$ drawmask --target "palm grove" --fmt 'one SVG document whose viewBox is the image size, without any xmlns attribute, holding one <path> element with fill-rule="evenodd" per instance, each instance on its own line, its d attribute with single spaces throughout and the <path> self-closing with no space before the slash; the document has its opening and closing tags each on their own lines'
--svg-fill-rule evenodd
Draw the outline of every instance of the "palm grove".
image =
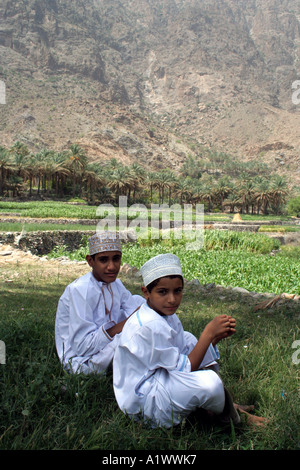
<svg viewBox="0 0 300 470">
<path fill-rule="evenodd" d="M 23 198 L 40 197 L 63 198 L 76 197 L 83 198 L 92 204 L 117 202 L 120 195 L 126 195 L 130 203 L 175 203 L 204 204 L 206 211 L 222 211 L 263 214 L 272 213 L 278 214 L 282 212 L 290 194 L 286 180 L 277 174 L 272 175 L 269 167 L 263 163 L 247 163 L 237 162 L 227 155 L 211 152 L 195 157 L 189 155 L 178 172 L 167 169 L 148 171 L 136 162 L 126 167 L 114 158 L 101 163 L 90 162 L 84 150 L 77 144 L 72 144 L 67 151 L 59 152 L 44 150 L 34 154 L 30 152 L 25 144 L 18 141 L 9 148 L 0 145 L 0 197 L 14 197 Z"/>
</svg>

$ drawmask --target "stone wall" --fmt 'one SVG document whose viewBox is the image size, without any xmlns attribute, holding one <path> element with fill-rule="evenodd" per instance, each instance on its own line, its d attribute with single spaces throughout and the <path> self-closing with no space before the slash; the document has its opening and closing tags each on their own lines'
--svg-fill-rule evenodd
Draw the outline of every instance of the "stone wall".
<svg viewBox="0 0 300 470">
<path fill-rule="evenodd" d="M 85 225 L 90 225 L 96 227 L 100 219 L 78 219 L 72 218 L 74 219 L 52 218 L 32 218 L 15 216 L 13 217 L 8 214 L 4 214 L 2 213 L 0 217 L 0 222 L 10 223 L 33 224 L 48 224 L 63 225 L 67 224 L 74 225 L 72 224 Z"/>
<path fill-rule="evenodd" d="M 52 251 L 55 247 L 66 246 L 67 250 L 71 252 L 79 248 L 82 244 L 82 239 L 89 237 L 95 233 L 95 228 L 87 231 L 75 230 L 74 231 L 68 230 L 42 231 L 19 233 L 21 232 L 0 232 L 0 244 L 6 244 L 25 251 L 30 251 L 32 254 L 40 256 L 46 255 Z M 134 241 L 136 237 L 132 237 L 131 233 L 120 231 L 120 236 L 122 243 L 126 243 L 130 241 Z"/>
<path fill-rule="evenodd" d="M 46 231 L 30 232 L 23 234 L 15 232 L 0 232 L 0 243 L 14 246 L 25 251 L 29 251 L 34 254 L 40 256 L 48 254 L 57 246 L 66 246 L 69 251 L 77 250 L 82 245 L 82 238 L 91 236 L 96 230 L 86 231 L 61 231 Z"/>
<path fill-rule="evenodd" d="M 69 252 L 77 249 L 81 246 L 83 237 L 88 237 L 95 233 L 95 228 L 87 231 L 74 230 L 74 231 L 67 230 L 49 231 L 24 232 L 26 233 L 14 232 L 0 232 L 0 244 L 7 244 L 25 251 L 29 251 L 36 255 L 42 256 L 51 252 L 55 247 L 62 246 L 66 246 Z M 245 226 L 238 224 L 217 224 L 210 228 L 221 230 L 249 231 L 256 232 L 259 230 L 259 225 L 249 225 Z M 265 233 L 263 234 L 278 239 L 281 244 L 290 243 L 300 244 L 300 231 L 288 234 L 283 234 Z M 134 241 L 135 237 L 132 237 L 130 231 L 121 235 L 124 242 L 129 241 Z"/>
<path fill-rule="evenodd" d="M 248 231 L 246 232 L 257 232 L 261 226 L 257 224 L 237 224 L 215 223 L 213 226 L 214 229 L 219 230 L 228 230 L 242 232 Z"/>
</svg>

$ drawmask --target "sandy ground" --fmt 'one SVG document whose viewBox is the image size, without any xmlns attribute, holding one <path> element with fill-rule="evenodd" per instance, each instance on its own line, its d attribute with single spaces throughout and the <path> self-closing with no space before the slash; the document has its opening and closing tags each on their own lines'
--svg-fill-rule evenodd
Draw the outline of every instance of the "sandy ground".
<svg viewBox="0 0 300 470">
<path fill-rule="evenodd" d="M 70 281 L 90 271 L 90 267 L 85 261 L 81 262 L 74 262 L 63 258 L 55 259 L 50 259 L 48 260 L 46 256 L 40 257 L 29 252 L 25 252 L 9 245 L 0 245 L 0 279 L 5 280 L 8 282 L 12 282 L 13 278 L 19 277 L 23 267 L 25 273 L 28 267 L 29 268 L 34 266 L 40 274 L 41 277 L 55 275 L 59 272 L 64 272 L 70 279 Z M 14 274 L 13 272 L 14 266 L 18 268 Z"/>
</svg>

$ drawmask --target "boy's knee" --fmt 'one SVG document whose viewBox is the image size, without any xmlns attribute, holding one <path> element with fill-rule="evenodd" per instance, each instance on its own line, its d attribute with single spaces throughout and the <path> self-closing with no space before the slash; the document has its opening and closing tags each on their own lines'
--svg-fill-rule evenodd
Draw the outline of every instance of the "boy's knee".
<svg viewBox="0 0 300 470">
<path fill-rule="evenodd" d="M 212 411 L 216 413 L 221 413 L 223 410 L 225 402 L 225 396 L 223 383 L 218 374 L 212 371 L 206 371 L 210 373 L 205 377 L 207 378 L 205 386 L 206 390 L 207 400 L 207 404 Z"/>
<path fill-rule="evenodd" d="M 211 370 L 210 373 L 210 378 L 209 383 L 213 394 L 218 394 L 222 391 L 224 390 L 223 382 L 222 381 L 219 375 L 215 372 Z"/>
</svg>

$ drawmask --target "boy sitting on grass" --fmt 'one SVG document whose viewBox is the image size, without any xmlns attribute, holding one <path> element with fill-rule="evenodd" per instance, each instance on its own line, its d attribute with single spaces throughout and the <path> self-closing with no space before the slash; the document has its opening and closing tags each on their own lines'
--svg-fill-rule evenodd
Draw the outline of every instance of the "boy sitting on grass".
<svg viewBox="0 0 300 470">
<path fill-rule="evenodd" d="M 142 305 L 127 321 L 115 351 L 113 363 L 113 382 L 116 399 L 120 408 L 123 412 L 136 419 L 142 418 L 150 422 L 153 427 L 161 426 L 168 428 L 181 422 L 183 418 L 200 408 L 220 418 L 221 422 L 230 422 L 230 418 L 236 424 L 240 422 L 240 417 L 236 409 L 245 410 L 234 405 L 217 372 L 219 355 L 217 343 L 235 333 L 236 321 L 229 315 L 220 315 L 207 324 L 198 341 L 191 333 L 184 331 L 180 321 L 175 313 L 181 302 L 183 291 L 183 278 L 179 258 L 172 254 L 164 254 L 155 257 L 145 263 L 141 268 L 144 284 L 142 291 L 147 302 Z"/>
<path fill-rule="evenodd" d="M 122 331 L 124 324 L 135 309 L 146 301 L 140 296 L 131 294 L 117 277 L 120 269 L 122 253 L 121 244 L 118 234 L 111 232 L 95 233 L 89 240 L 89 254 L 85 257 L 92 271 L 82 276 L 67 286 L 59 301 L 56 315 L 55 334 L 57 353 L 64 368 L 71 373 L 81 372 L 87 374 L 93 372 L 102 372 L 107 370 L 111 363 L 113 356 L 117 338 Z"/>
</svg>

